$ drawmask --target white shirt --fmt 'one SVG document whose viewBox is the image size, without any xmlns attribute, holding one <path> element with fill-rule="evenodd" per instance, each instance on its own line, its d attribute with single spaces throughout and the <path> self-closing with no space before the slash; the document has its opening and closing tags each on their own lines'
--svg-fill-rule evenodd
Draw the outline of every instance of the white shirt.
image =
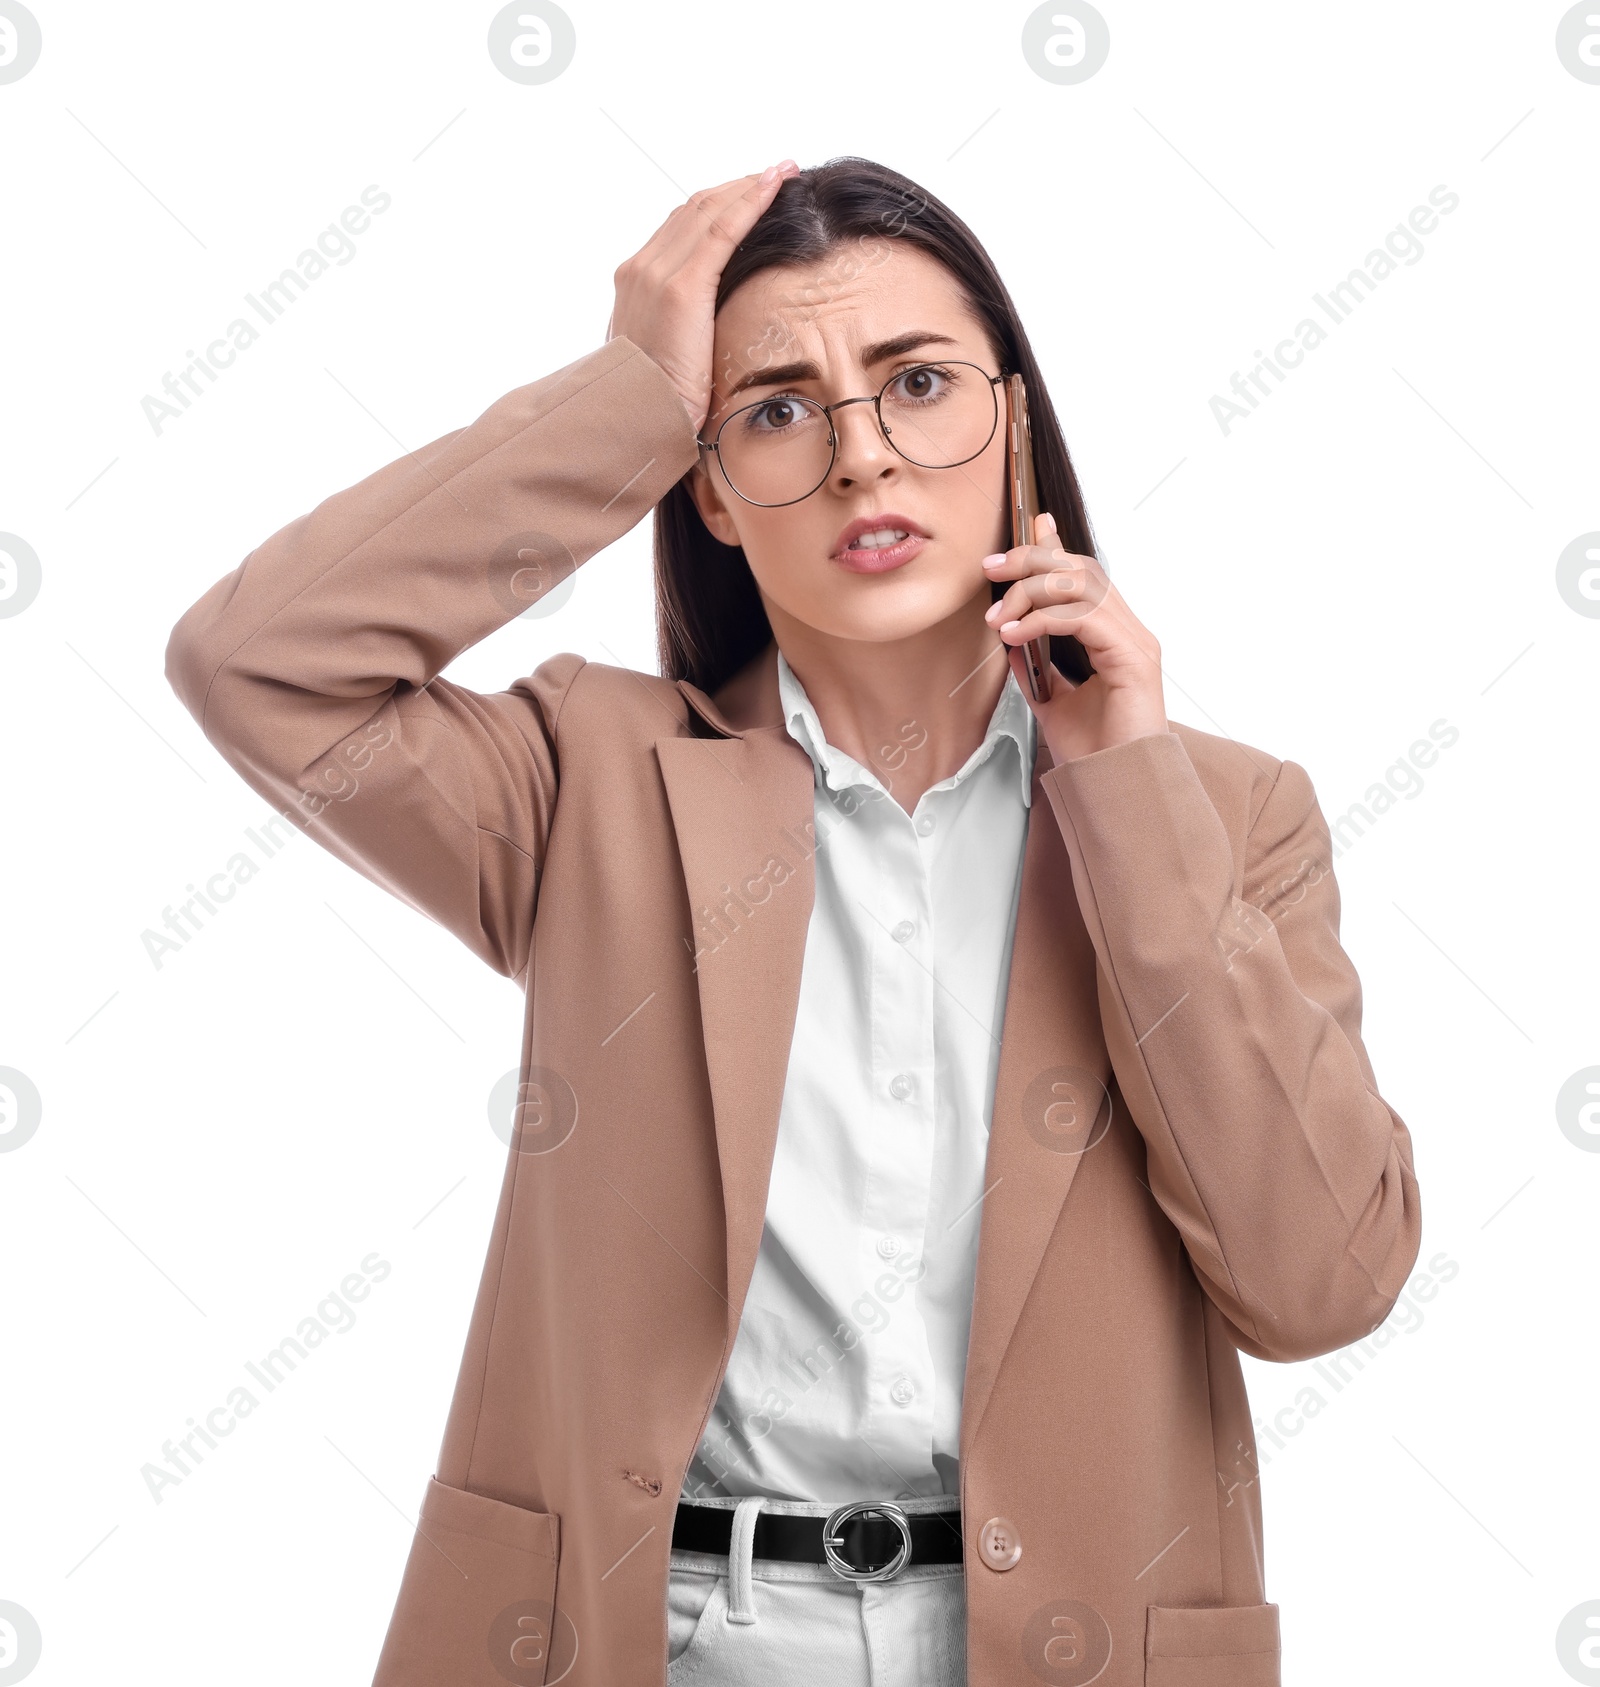
<svg viewBox="0 0 1600 1687">
<path fill-rule="evenodd" d="M 959 1427 L 985 1163 L 1032 785 L 1037 721 L 1009 672 L 983 741 L 959 771 L 929 788 L 908 815 L 873 771 L 826 742 L 814 708 L 780 651 L 776 664 L 787 730 L 810 754 L 816 771 L 814 893 L 762 1238 L 728 1369 L 683 1487 L 684 1496 L 745 1495 L 835 1501 L 958 1492 Z M 888 777 L 914 757 L 924 736 L 912 721 L 879 757 Z"/>
</svg>

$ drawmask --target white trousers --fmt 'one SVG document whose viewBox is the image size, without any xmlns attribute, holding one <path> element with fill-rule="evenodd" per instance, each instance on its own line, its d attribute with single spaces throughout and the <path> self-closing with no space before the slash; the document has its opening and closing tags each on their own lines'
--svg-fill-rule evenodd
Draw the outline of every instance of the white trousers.
<svg viewBox="0 0 1600 1687">
<path fill-rule="evenodd" d="M 826 1517 L 835 1504 L 750 1497 L 702 1501 L 734 1509 L 729 1555 L 671 1550 L 668 1586 L 668 1687 L 965 1687 L 966 1602 L 963 1564 L 911 1565 L 890 1582 L 854 1584 L 825 1565 L 752 1558 L 753 1531 L 759 1511 Z M 950 1497 L 897 1501 L 907 1513 L 949 1508 Z"/>
</svg>

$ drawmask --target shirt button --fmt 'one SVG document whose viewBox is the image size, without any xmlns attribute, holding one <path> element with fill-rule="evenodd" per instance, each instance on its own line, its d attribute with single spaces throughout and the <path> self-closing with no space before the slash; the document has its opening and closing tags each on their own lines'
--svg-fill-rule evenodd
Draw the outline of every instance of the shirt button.
<svg viewBox="0 0 1600 1687">
<path fill-rule="evenodd" d="M 901 920 L 892 930 L 891 935 L 896 942 L 903 943 L 909 940 L 916 930 L 913 922 L 909 920 Z"/>
<path fill-rule="evenodd" d="M 889 1086 L 890 1092 L 895 1098 L 903 1100 L 908 1098 L 914 1090 L 914 1081 L 911 1076 L 905 1073 L 899 1073 L 892 1079 Z"/>
<path fill-rule="evenodd" d="M 1019 1533 L 1008 1518 L 997 1516 L 984 1523 L 979 1533 L 978 1543 L 980 1556 L 989 1567 L 997 1571 L 1007 1571 L 1019 1561 L 1022 1550 Z"/>
<path fill-rule="evenodd" d="M 897 1405 L 905 1406 L 911 1403 L 915 1396 L 915 1387 L 908 1378 L 902 1376 L 893 1383 L 890 1389 L 890 1397 Z"/>
<path fill-rule="evenodd" d="M 880 1238 L 876 1244 L 878 1253 L 885 1259 L 892 1259 L 900 1252 L 901 1244 L 898 1238 L 886 1235 Z"/>
<path fill-rule="evenodd" d="M 930 813 L 924 813 L 915 821 L 915 830 L 922 836 L 927 836 L 934 830 L 936 822 L 934 816 Z"/>
</svg>

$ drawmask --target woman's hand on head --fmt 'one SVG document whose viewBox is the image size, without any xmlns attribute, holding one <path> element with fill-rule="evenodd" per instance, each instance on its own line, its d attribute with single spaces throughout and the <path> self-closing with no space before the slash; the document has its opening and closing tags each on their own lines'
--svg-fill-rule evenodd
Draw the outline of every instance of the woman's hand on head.
<svg viewBox="0 0 1600 1687">
<path fill-rule="evenodd" d="M 715 300 L 721 274 L 731 253 L 770 204 L 782 182 L 799 171 L 793 159 L 695 194 L 674 210 L 641 249 L 614 272 L 616 293 L 606 338 L 625 336 L 663 369 L 678 390 L 697 434 L 704 424 L 711 402 Z"/>
<path fill-rule="evenodd" d="M 1046 512 L 1035 519 L 1035 543 L 984 559 L 984 573 L 990 580 L 1010 583 L 985 615 L 1008 649 L 1008 658 L 1057 764 L 1144 736 L 1170 730 L 1165 710 L 1159 642 L 1131 611 L 1097 559 L 1062 550 L 1053 518 Z M 1077 686 L 1052 665 L 1052 694 L 1044 703 L 1031 700 L 1020 645 L 1050 634 L 1075 636 L 1083 644 L 1095 673 Z"/>
</svg>

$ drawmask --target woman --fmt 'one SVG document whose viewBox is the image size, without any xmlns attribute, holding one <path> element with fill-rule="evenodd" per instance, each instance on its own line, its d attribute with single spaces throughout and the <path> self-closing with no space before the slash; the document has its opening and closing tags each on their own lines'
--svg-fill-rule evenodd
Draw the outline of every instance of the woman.
<svg viewBox="0 0 1600 1687">
<path fill-rule="evenodd" d="M 496 1222 L 449 1419 L 376 1675 L 377 1687 L 437 1681 L 995 1683 L 1264 1687 L 1279 1682 L 1278 1606 L 1265 1601 L 1253 1434 L 1237 1354 L 1300 1360 L 1363 1337 L 1387 1316 L 1417 1255 L 1421 1222 L 1408 1131 L 1378 1094 L 1360 1035 L 1360 984 L 1340 945 L 1328 832 L 1301 767 L 1166 719 L 1158 644 L 1101 569 L 1047 392 L 1008 294 L 972 233 L 944 206 L 883 166 L 846 158 L 806 172 L 786 164 L 694 196 L 620 270 L 606 344 L 291 522 L 186 612 L 167 652 L 170 681 L 232 766 L 335 853 L 456 933 L 528 996 L 519 1102 Z M 472 693 L 440 670 L 655 508 L 660 677 L 558 654 L 501 694 Z M 1006 435 L 993 394 L 1011 370 L 1026 378 L 1044 503 L 1035 544 L 1006 549 Z M 1030 698 L 1018 646 L 1051 637 L 1053 694 Z M 1093 664 L 1081 686 L 1062 671 L 1070 632 Z"/>
</svg>

